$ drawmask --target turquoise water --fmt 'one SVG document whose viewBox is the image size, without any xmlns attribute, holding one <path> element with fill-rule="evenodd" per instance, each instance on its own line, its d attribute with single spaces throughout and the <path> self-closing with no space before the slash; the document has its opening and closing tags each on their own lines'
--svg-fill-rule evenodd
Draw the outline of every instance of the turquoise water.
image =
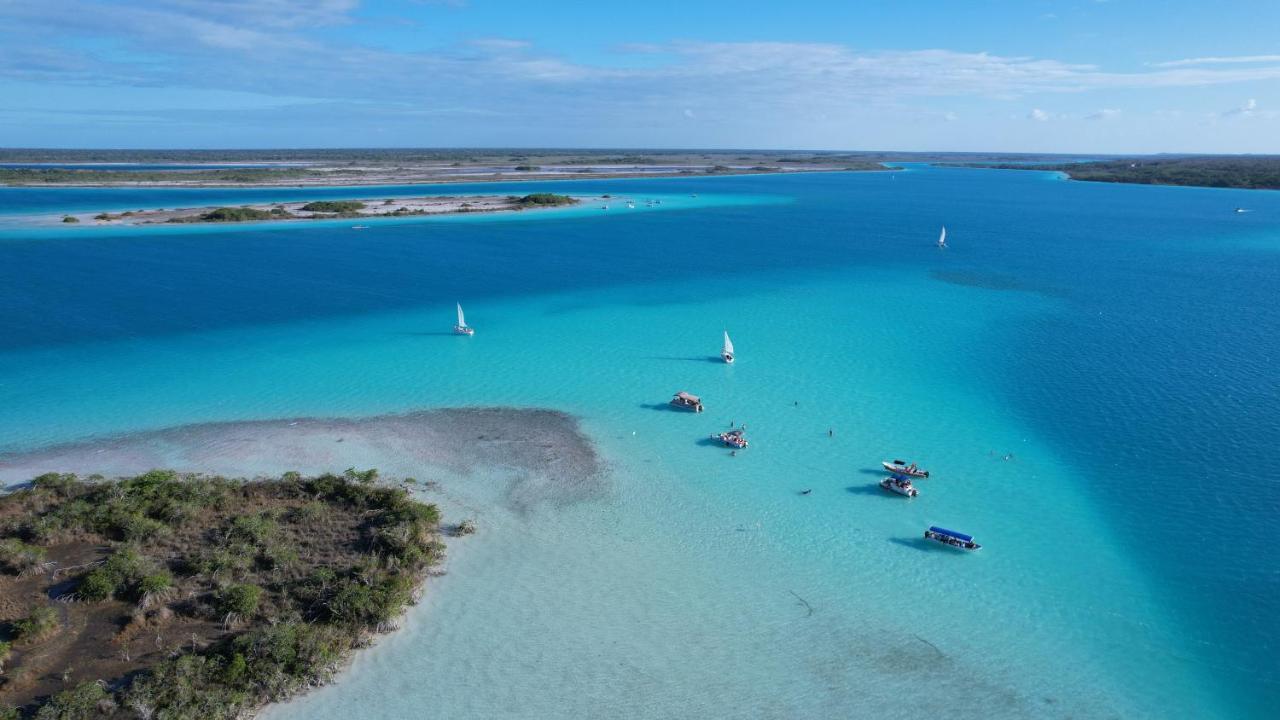
<svg viewBox="0 0 1280 720">
<path fill-rule="evenodd" d="M 342 681 L 271 713 L 280 718 L 398 717 L 428 709 L 446 717 L 915 717 L 939 711 L 962 717 L 1267 717 L 1280 700 L 1275 654 L 1280 576 L 1269 541 L 1280 527 L 1280 475 L 1268 464 L 1279 444 L 1280 196 L 1271 193 L 1079 184 L 1044 173 L 912 167 L 906 172 L 538 183 L 537 189 L 669 198 L 660 211 L 591 211 L 383 223 L 358 233 L 340 225 L 236 228 L 28 229 L 12 221 L 0 233 L 0 451 L 198 421 L 370 414 L 452 405 L 548 406 L 577 414 L 611 466 L 608 499 L 518 513 L 500 503 L 503 469 L 440 477 L 446 512 L 477 518 L 481 534 L 451 543 L 449 564 L 400 631 L 360 658 Z M 163 206 L 347 196 L 343 190 L 0 190 L 2 215 Z M 874 489 L 879 459 L 909 454 L 935 471 L 913 502 Z M 922 545 L 919 531 L 934 523 L 974 533 L 985 549 L 968 556 Z M 734 457 L 701 441 L 730 422 L 748 423 L 752 448 Z M 661 405 L 678 388 L 704 395 L 705 415 L 673 414 Z M 479 331 L 471 340 L 448 335 L 455 298 Z M 734 367 L 712 361 L 727 326 L 740 354 Z M 530 186 L 485 184 L 448 192 L 514 193 Z M 942 253 L 931 244 L 945 222 L 952 248 Z M 375 187 L 364 198 L 417 191 Z M 1253 472 L 1222 473 L 1224 457 Z"/>
</svg>

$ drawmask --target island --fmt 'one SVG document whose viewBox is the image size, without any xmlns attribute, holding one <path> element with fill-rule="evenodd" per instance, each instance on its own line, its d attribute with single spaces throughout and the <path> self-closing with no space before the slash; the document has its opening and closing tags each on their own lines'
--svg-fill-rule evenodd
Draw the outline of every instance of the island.
<svg viewBox="0 0 1280 720">
<path fill-rule="evenodd" d="M 1280 156 L 1242 155 L 1238 156 L 1143 156 L 1087 162 L 1053 163 L 1046 164 L 974 163 L 969 166 L 1001 169 L 1055 171 L 1062 172 L 1072 179 L 1081 181 L 1251 189 L 1280 189 Z"/>
<path fill-rule="evenodd" d="M 132 150 L 75 150 L 0 148 L 0 185 L 35 186 L 207 187 L 214 186 L 253 186 L 278 187 L 427 184 L 467 182 L 551 180 L 864 170 L 885 171 L 881 156 L 855 153 L 718 150 L 666 150 L 424 149 Z M 983 160 L 999 160 L 999 156 L 983 156 Z"/>
<path fill-rule="evenodd" d="M 414 499 L 404 485 L 381 483 L 376 470 L 304 477 L 296 473 L 249 481 L 160 470 L 116 480 L 49 472 L 0 500 L 0 718 L 152 717 L 226 719 L 245 717 L 263 705 L 330 680 L 355 650 L 368 644 L 374 635 L 392 630 L 405 607 L 414 602 L 430 569 L 444 556 L 438 508 Z M 471 529 L 466 523 L 452 531 L 463 535 Z"/>
<path fill-rule="evenodd" d="M 221 223 L 420 216 L 456 213 L 486 213 L 518 211 L 574 205 L 581 202 L 582 198 L 550 193 L 534 193 L 521 196 L 451 196 L 388 198 L 375 200 L 319 200 L 216 207 L 140 210 L 115 213 L 105 212 L 65 216 L 61 222 L 68 223 L 91 222 L 98 225 Z"/>
</svg>

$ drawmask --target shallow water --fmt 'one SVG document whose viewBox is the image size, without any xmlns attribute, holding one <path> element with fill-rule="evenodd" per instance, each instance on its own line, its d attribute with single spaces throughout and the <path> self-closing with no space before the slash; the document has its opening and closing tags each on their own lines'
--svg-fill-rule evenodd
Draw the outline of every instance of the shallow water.
<svg viewBox="0 0 1280 720">
<path fill-rule="evenodd" d="M 424 706 L 453 717 L 904 717 L 944 711 L 962 717 L 1263 717 L 1280 699 L 1274 662 L 1280 582 L 1266 537 L 1276 531 L 1280 478 L 1270 469 L 1223 484 L 1213 470 L 1225 455 L 1262 469 L 1280 440 L 1277 367 L 1280 197 L 1269 193 L 1077 184 L 1043 173 L 915 168 L 905 172 L 536 184 L 539 190 L 670 196 L 669 212 L 603 212 L 386 224 L 356 234 L 343 227 L 2 230 L 0 260 L 0 450 L 21 451 L 83 438 L 200 422 L 350 416 L 467 405 L 547 407 L 578 414 L 609 466 L 607 492 L 572 502 L 519 507 L 504 501 L 522 474 L 501 462 L 468 468 L 420 464 L 442 487 L 432 495 L 453 517 L 475 517 L 482 532 L 451 544 L 449 565 L 401 631 L 361 657 L 340 683 L 273 712 L 275 718 L 398 717 Z M 210 191 L 0 190 L 0 214 L 211 203 Z M 878 460 L 909 454 L 935 471 L 912 502 L 876 489 Z M 332 451 L 334 469 L 371 462 L 396 473 L 419 472 L 411 456 L 356 447 Z M 974 533 L 985 549 L 969 556 L 922 544 L 919 531 L 935 523 Z M 752 447 L 734 457 L 704 440 L 731 422 L 747 424 Z M 701 417 L 669 411 L 663 403 L 679 388 L 702 394 L 709 408 Z M 448 334 L 455 298 L 478 330 L 470 340 Z M 713 360 L 727 326 L 740 356 L 732 368 Z M 344 195 L 311 189 L 271 192 L 281 199 Z M 953 247 L 941 253 L 931 243 L 944 222 Z"/>
</svg>

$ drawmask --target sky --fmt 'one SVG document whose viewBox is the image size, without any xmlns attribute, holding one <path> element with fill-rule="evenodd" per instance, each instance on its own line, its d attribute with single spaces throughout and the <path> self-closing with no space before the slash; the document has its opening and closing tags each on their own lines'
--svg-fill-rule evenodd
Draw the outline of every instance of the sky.
<svg viewBox="0 0 1280 720">
<path fill-rule="evenodd" d="M 692 148 L 1110 153 L 1187 152 L 1280 153 L 1280 0 L 1125 0 L 688 0 L 511 2 L 506 0 L 0 0 L 0 147 L 243 148 L 308 147 L 525 147 Z"/>
</svg>

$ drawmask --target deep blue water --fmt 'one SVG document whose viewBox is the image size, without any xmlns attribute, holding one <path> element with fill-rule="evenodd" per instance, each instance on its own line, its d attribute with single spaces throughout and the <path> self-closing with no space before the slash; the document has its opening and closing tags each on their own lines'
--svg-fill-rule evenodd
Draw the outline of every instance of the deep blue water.
<svg viewBox="0 0 1280 720">
<path fill-rule="evenodd" d="M 409 310 L 459 298 L 516 299 L 573 290 L 616 291 L 613 304 L 654 302 L 650 293 L 630 295 L 627 288 L 671 286 L 660 302 L 695 300 L 700 288 L 681 281 L 696 278 L 730 295 L 797 286 L 816 276 L 926 277 L 935 286 L 980 289 L 1010 307 L 1051 305 L 994 328 L 983 338 L 993 365 L 980 390 L 1001 413 L 1034 429 L 1072 470 L 1122 547 L 1151 578 L 1161 604 L 1174 614 L 1187 656 L 1156 647 L 1147 671 L 1191 667 L 1243 717 L 1267 717 L 1280 703 L 1280 567 L 1274 545 L 1280 534 L 1280 303 L 1280 195 L 1275 193 L 1067 182 L 1045 173 L 915 167 L 906 173 L 853 173 L 589 182 L 593 192 L 767 194 L 793 198 L 790 203 L 515 221 L 384 225 L 363 233 L 327 228 L 232 229 L 216 233 L 134 233 L 95 237 L 91 229 L 30 235 L 14 229 L 0 238 L 0 353 L 79 348 L 100 341 L 136 340 Z M 0 189 L 0 214 L 422 193 L 403 188 L 226 190 Z M 433 188 L 428 191 L 507 193 L 529 187 L 513 183 Z M 952 248 L 941 254 L 931 244 L 940 225 L 947 225 Z M 538 190 L 582 192 L 583 183 L 537 183 Z M 886 335 L 913 330 L 885 326 Z"/>
</svg>

